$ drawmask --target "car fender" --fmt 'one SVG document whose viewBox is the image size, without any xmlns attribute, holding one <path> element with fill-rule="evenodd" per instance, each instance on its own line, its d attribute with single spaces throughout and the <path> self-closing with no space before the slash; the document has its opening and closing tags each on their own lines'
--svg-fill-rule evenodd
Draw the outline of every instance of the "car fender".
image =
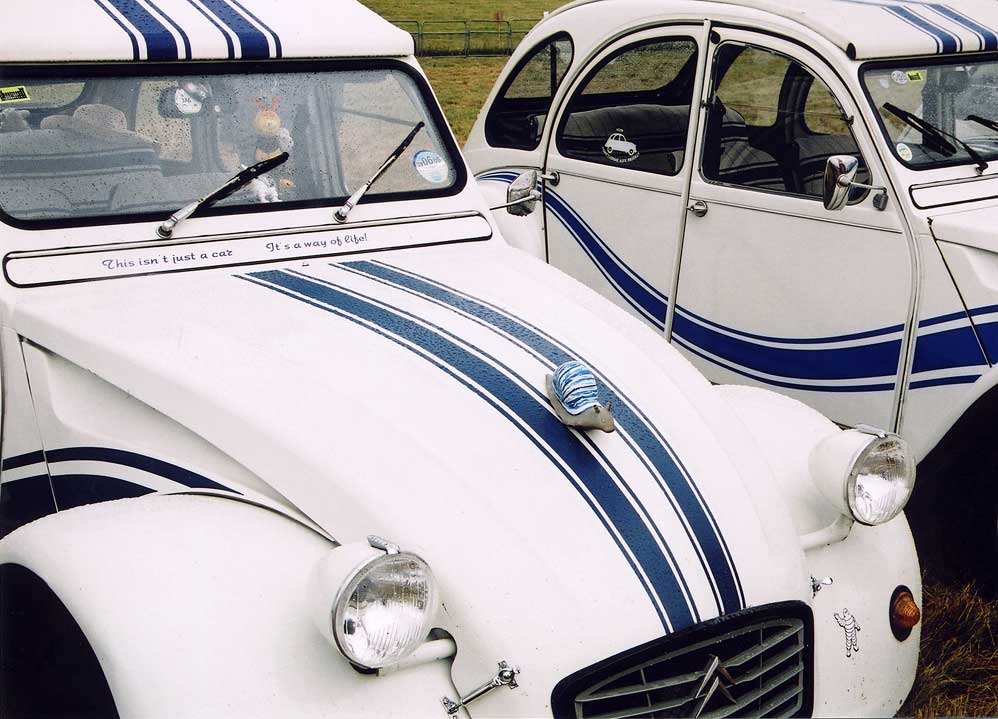
<svg viewBox="0 0 998 719">
<path fill-rule="evenodd" d="M 811 478 L 809 467 L 810 452 L 821 440 L 839 431 L 837 426 L 812 408 L 792 398 L 754 387 L 730 385 L 719 385 L 714 388 L 742 422 L 771 468 L 779 491 L 786 502 L 798 534 L 802 536 L 819 531 L 833 524 L 841 515 L 821 493 Z"/>
<path fill-rule="evenodd" d="M 453 694 L 448 661 L 434 661 L 382 676 L 358 673 L 320 634 L 309 615 L 306 588 L 313 565 L 337 545 L 307 527 L 272 510 L 230 499 L 184 495 L 160 495 L 102 503 L 60 512 L 27 525 L 0 541 L 0 565 L 20 564 L 42 579 L 74 618 L 96 654 L 121 717 L 322 716 L 356 715 L 361 711 L 378 717 L 439 714 L 441 696 Z"/>
</svg>

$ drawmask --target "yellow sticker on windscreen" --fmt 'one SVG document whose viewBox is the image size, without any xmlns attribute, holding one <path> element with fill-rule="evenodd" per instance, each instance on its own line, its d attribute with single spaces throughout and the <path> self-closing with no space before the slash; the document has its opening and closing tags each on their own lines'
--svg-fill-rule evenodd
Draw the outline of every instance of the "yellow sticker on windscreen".
<svg viewBox="0 0 998 719">
<path fill-rule="evenodd" d="M 0 87 L 0 104 L 19 102 L 30 100 L 26 86 L 13 86 L 11 87 Z"/>
<path fill-rule="evenodd" d="M 906 72 L 907 77 L 910 82 L 923 82 L 925 78 L 924 72 L 920 70 L 910 70 Z"/>
</svg>

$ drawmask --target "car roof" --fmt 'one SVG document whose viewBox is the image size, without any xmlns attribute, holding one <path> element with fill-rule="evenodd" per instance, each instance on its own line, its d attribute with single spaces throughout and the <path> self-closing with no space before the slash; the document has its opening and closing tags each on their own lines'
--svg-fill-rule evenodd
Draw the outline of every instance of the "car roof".
<svg viewBox="0 0 998 719">
<path fill-rule="evenodd" d="M 353 0 L 1 0 L 0 5 L 0 26 L 6 28 L 4 40 L 0 45 L 0 62 L 103 61 L 158 61 L 393 56 L 412 55 L 412 37 Z"/>
<path fill-rule="evenodd" d="M 998 51 L 998 3 L 993 0 L 950 0 L 944 3 L 919 0 L 759 0 L 678 0 L 648 0 L 642 3 L 628 3 L 638 17 L 644 19 L 653 12 L 684 15 L 698 8 L 709 17 L 713 14 L 732 15 L 743 8 L 760 11 L 792 20 L 823 36 L 843 50 L 851 58 L 861 60 L 931 54 L 939 55 L 985 51 Z M 611 25 L 617 27 L 623 20 L 617 3 L 604 0 L 578 0 L 550 14 L 548 18 L 554 18 L 580 6 L 592 5 L 594 11 L 604 10 Z"/>
</svg>

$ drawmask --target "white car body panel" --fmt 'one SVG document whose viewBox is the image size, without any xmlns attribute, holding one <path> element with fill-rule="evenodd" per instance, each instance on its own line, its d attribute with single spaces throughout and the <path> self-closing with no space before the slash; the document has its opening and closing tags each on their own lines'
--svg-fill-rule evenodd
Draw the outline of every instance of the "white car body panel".
<svg viewBox="0 0 998 719">
<path fill-rule="evenodd" d="M 994 165 L 979 178 L 970 164 L 915 172 L 893 158 L 858 77 L 864 61 L 998 49 L 993 6 L 969 0 L 948 6 L 815 2 L 800 10 L 765 0 L 735 0 L 731 2 L 609 3 L 583 1 L 561 8 L 534 29 L 514 54 L 486 102 L 464 149 L 483 189 L 502 186 L 526 168 L 561 174 L 555 182 L 544 181 L 545 218 L 541 238 L 518 237 L 516 247 L 545 247 L 541 255 L 662 332 L 666 327 L 671 287 L 679 287 L 671 339 L 712 381 L 758 386 L 789 394 L 839 422 L 872 424 L 899 431 L 911 441 L 919 460 L 927 457 L 963 413 L 994 384 L 989 378 L 994 356 L 994 284 L 970 271 L 955 270 L 972 248 L 988 253 L 994 248 Z M 870 198 L 836 213 L 824 210 L 820 202 L 783 193 L 757 191 L 705 180 L 701 163 L 706 110 L 692 127 L 698 156 L 673 177 L 561 156 L 555 133 L 579 85 L 608 52 L 653 38 L 685 37 L 700 43 L 704 18 L 709 18 L 717 41 L 754 44 L 797 60 L 826 84 L 850 119 L 856 145 L 870 169 L 872 184 L 887 187 L 886 210 L 876 210 Z M 553 97 L 534 150 L 493 146 L 486 136 L 486 118 L 512 74 L 548 37 L 572 37 L 574 57 Z M 688 179 L 690 203 L 706 203 L 707 215 L 683 218 L 682 197 Z M 682 236 L 682 266 L 675 267 L 676 244 Z M 703 95 L 709 95 L 710 60 Z"/>
<path fill-rule="evenodd" d="M 519 665 L 518 687 L 494 691 L 468 705 L 462 716 L 550 717 L 555 689 L 569 676 L 650 642 L 670 642 L 763 612 L 791 610 L 806 618 L 807 664 L 799 686 L 815 716 L 893 712 L 914 681 L 919 628 L 904 642 L 893 639 L 886 615 L 893 591 L 904 584 L 922 604 L 918 565 L 904 514 L 876 529 L 854 525 L 818 495 L 807 462 L 813 447 L 841 430 L 808 406 L 758 390 L 713 387 L 687 359 L 614 303 L 530 255 L 540 218 L 496 219 L 468 171 L 468 182 L 451 193 L 362 201 L 343 224 L 333 223 L 334 204 L 208 213 L 182 221 L 169 241 L 154 239 L 164 216 L 39 226 L 0 222 L 4 275 L 0 290 L 3 402 L 0 567 L 17 564 L 38 576 L 65 606 L 93 648 L 121 716 L 443 716 L 442 696 L 463 697 L 492 676 L 500 659 Z M 438 579 L 441 601 L 433 627 L 453 640 L 457 653 L 364 675 L 320 637 L 307 608 L 307 575 L 322 557 L 373 534 L 425 558 Z M 302 3 L 282 15 L 275 0 L 199 0 L 209 9 L 233 11 L 254 27 L 233 47 L 267 49 L 267 59 L 396 57 L 419 72 L 408 37 L 353 3 Z M 225 33 L 175 2 L 147 3 L 164 31 L 132 30 L 109 17 L 135 7 L 122 0 L 73 4 L 66 23 L 93 20 L 94 36 L 78 39 L 62 26 L 45 46 L 27 40 L 0 49 L 3 62 L 154 59 L 189 40 L 193 59 L 226 59 Z M 545 376 L 568 359 L 581 359 L 592 371 L 618 425 L 614 433 L 570 429 L 560 422 L 545 391 Z M 845 607 L 861 625 L 861 653 L 846 654 L 843 629 L 833 617 Z M 21 24 L 30 13 L 3 9 L 0 18 Z M 813 582 L 827 575 L 835 582 L 816 593 Z M 323 40 L 332 23 L 350 30 Z"/>
</svg>

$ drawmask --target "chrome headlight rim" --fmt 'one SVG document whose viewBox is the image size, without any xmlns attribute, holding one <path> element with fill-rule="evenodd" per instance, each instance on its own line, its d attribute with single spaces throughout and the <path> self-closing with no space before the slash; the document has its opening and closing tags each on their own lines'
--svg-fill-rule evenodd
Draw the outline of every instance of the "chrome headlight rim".
<svg viewBox="0 0 998 719">
<path fill-rule="evenodd" d="M 914 490 L 916 473 L 916 460 L 907 442 L 897 434 L 865 425 L 833 432 L 822 439 L 812 448 L 809 459 L 809 468 L 812 480 L 823 497 L 845 518 L 865 526 L 877 526 L 893 519 L 904 510 Z M 869 475 L 871 481 L 878 472 L 864 472 L 864 467 L 875 453 L 883 450 L 888 444 L 894 444 L 904 470 L 893 478 L 902 482 L 905 494 L 901 496 L 893 512 L 882 517 L 868 516 L 856 500 L 858 484 L 862 475 Z M 887 475 L 879 474 L 885 480 Z"/>
<path fill-rule="evenodd" d="M 870 440 L 860 451 L 853 462 L 844 486 L 844 499 L 851 518 L 860 524 L 866 526 L 879 526 L 892 520 L 904 511 L 913 493 L 916 479 L 916 463 L 909 444 L 898 434 L 860 425 L 854 430 L 869 435 Z M 910 476 L 907 480 L 907 493 L 888 516 L 875 521 L 863 515 L 862 510 L 858 507 L 856 491 L 860 475 L 864 465 L 876 452 L 883 450 L 884 446 L 893 443 L 900 447 L 904 463 L 910 464 Z"/>
<path fill-rule="evenodd" d="M 425 640 L 433 626 L 439 601 L 439 592 L 435 578 L 428 562 L 415 552 L 407 551 L 397 551 L 389 553 L 378 551 L 373 555 L 359 563 L 345 576 L 335 596 L 329 611 L 329 619 L 332 631 L 331 636 L 338 651 L 353 665 L 365 671 L 375 671 L 394 665 L 414 652 Z M 364 580 L 385 564 L 399 560 L 414 562 L 421 567 L 428 587 L 429 598 L 414 637 L 395 652 L 378 661 L 372 661 L 359 655 L 351 646 L 344 633 L 344 616 L 349 607 L 349 600 Z"/>
</svg>

